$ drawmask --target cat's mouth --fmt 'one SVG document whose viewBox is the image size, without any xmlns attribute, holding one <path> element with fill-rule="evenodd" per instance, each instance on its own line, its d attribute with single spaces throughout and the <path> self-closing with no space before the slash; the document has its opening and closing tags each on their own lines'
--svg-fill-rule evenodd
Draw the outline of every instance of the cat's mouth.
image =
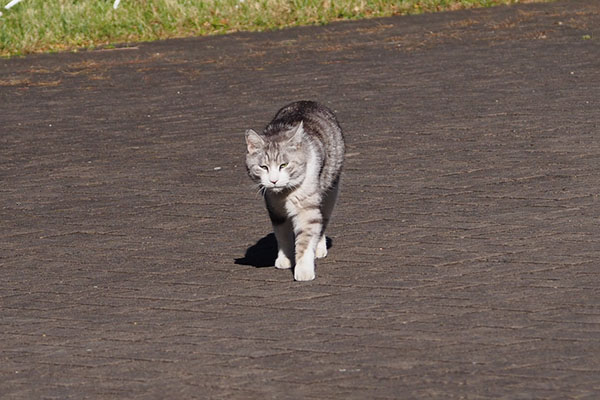
<svg viewBox="0 0 600 400">
<path fill-rule="evenodd" d="M 267 186 L 266 189 L 274 193 L 278 193 L 283 191 L 287 189 L 288 187 L 285 185 L 270 185 L 272 186 Z"/>
</svg>

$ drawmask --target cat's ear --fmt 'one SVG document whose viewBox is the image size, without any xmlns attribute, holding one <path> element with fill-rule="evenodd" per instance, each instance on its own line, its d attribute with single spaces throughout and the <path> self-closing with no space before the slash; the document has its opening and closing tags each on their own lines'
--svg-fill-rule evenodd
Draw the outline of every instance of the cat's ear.
<svg viewBox="0 0 600 400">
<path fill-rule="evenodd" d="M 300 122 L 297 127 L 296 127 L 290 131 L 289 136 L 288 143 L 293 146 L 297 147 L 298 146 L 302 143 L 304 136 L 303 121 L 300 121 Z"/>
<path fill-rule="evenodd" d="M 248 129 L 245 133 L 247 148 L 248 153 L 252 154 L 253 153 L 264 146 L 264 141 L 260 136 L 260 135 L 253 130 L 252 129 Z"/>
</svg>

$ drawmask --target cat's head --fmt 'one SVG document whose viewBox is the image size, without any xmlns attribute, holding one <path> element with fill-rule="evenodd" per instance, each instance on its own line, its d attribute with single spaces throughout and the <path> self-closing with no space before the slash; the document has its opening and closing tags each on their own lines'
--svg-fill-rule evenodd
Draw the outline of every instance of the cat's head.
<svg viewBox="0 0 600 400">
<path fill-rule="evenodd" d="M 293 127 L 283 126 L 277 134 L 267 136 L 259 134 L 250 129 L 246 131 L 247 154 L 246 163 L 249 177 L 261 187 L 274 192 L 278 192 L 298 186 L 304 180 L 307 162 L 305 136 L 302 121 Z"/>
</svg>

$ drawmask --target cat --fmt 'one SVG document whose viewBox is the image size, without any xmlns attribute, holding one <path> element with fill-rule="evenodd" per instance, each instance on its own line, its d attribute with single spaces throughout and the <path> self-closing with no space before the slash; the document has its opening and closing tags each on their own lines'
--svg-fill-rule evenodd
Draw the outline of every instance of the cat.
<svg viewBox="0 0 600 400">
<path fill-rule="evenodd" d="M 246 165 L 249 176 L 259 187 L 263 194 L 278 246 L 278 250 L 275 267 L 282 269 L 294 268 L 294 280 L 299 281 L 309 281 L 315 279 L 315 258 L 324 258 L 327 254 L 326 237 L 324 233 L 330 219 L 338 195 L 345 148 L 343 132 L 333 112 L 321 104 L 311 101 L 298 101 L 287 105 L 280 109 L 261 134 L 250 129 L 245 132 L 247 148 Z"/>
</svg>

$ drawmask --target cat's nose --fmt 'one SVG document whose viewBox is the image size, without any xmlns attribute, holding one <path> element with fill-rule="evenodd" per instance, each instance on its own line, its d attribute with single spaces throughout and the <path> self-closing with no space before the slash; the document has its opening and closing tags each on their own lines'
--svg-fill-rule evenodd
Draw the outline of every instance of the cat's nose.
<svg viewBox="0 0 600 400">
<path fill-rule="evenodd" d="M 276 184 L 278 180 L 277 178 L 271 178 L 269 179 L 271 183 Z"/>
</svg>

